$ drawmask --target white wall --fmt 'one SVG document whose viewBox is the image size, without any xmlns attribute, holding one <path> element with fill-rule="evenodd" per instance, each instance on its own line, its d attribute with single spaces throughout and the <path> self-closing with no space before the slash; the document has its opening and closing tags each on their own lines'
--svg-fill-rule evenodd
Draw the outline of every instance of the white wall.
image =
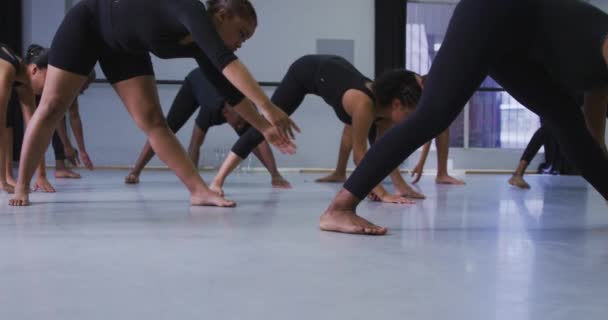
<svg viewBox="0 0 608 320">
<path fill-rule="evenodd" d="M 315 53 L 316 39 L 349 39 L 355 42 L 355 66 L 366 75 L 372 76 L 374 63 L 374 13 L 372 0 L 310 0 L 306 1 L 284 0 L 263 0 L 254 2 L 261 22 L 255 35 L 238 54 L 259 81 L 280 81 L 291 62 L 308 53 Z M 98 84 L 91 87 L 87 93 L 80 98 L 81 110 L 85 128 L 85 136 L 90 154 L 97 165 L 126 166 L 133 164 L 145 139 L 132 122 L 110 87 L 106 85 Z M 329 107 L 316 97 L 308 97 L 295 115 L 295 119 L 305 132 L 298 138 L 298 155 L 291 157 L 277 156 L 281 167 L 329 167 L 334 165 L 342 126 Z M 63 16 L 66 2 L 62 0 L 24 0 L 24 44 L 32 41 L 48 46 Z M 235 140 L 234 133 L 227 127 L 211 129 L 202 154 L 203 165 L 212 165 L 216 162 L 214 150 L 218 148 L 229 148 Z M 189 59 L 164 60 L 154 59 L 154 64 L 158 79 L 181 79 L 196 65 Z M 160 85 L 158 91 L 166 113 L 178 87 L 171 85 Z M 178 135 L 181 141 L 187 145 L 192 127 L 192 121 Z M 156 158 L 151 165 L 161 165 Z M 52 157 L 49 151 L 46 158 L 51 161 Z"/>
<path fill-rule="evenodd" d="M 306 1 L 288 0 L 256 0 L 255 4 L 260 18 L 260 25 L 255 35 L 238 54 L 246 63 L 259 81 L 280 81 L 289 64 L 302 55 L 315 52 L 316 38 L 355 40 L 355 66 L 366 75 L 372 76 L 374 63 L 374 9 L 372 0 L 310 0 Z M 85 134 L 89 151 L 97 165 L 110 166 L 129 166 L 134 162 L 145 138 L 134 125 L 110 87 L 106 85 L 94 85 L 81 99 L 82 115 L 85 127 Z M 298 155 L 290 157 L 277 155 L 280 167 L 333 167 L 335 162 L 341 129 L 341 125 L 329 107 L 316 97 L 308 97 L 293 118 L 305 130 L 298 138 Z M 24 10 L 24 45 L 34 42 L 48 46 L 63 16 L 66 4 L 66 0 L 23 0 Z M 455 168 L 494 169 L 511 170 L 517 163 L 522 150 L 473 150 L 453 149 L 449 152 Z M 202 165 L 214 165 L 217 161 L 214 149 L 231 147 L 236 137 L 229 128 L 223 127 L 210 130 L 202 155 Z M 189 59 L 167 60 L 156 60 L 155 69 L 159 79 L 181 79 L 195 64 Z M 159 92 L 165 113 L 177 91 L 178 86 L 160 85 Z M 192 127 L 192 120 L 177 136 L 187 146 Z M 593 3 L 603 8 L 608 8 L 608 0 L 594 0 Z M 429 169 L 435 166 L 435 153 L 429 156 Z M 407 163 L 410 168 L 417 158 L 415 154 Z M 162 165 L 156 158 L 151 165 Z M 49 151 L 46 158 L 53 160 Z M 78 0 L 67 0 L 74 3 Z"/>
</svg>

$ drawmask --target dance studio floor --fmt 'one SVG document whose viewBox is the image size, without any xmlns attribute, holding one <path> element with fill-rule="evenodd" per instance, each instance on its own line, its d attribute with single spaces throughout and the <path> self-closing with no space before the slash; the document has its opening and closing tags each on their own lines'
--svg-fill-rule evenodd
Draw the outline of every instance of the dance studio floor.
<svg viewBox="0 0 608 320">
<path fill-rule="evenodd" d="M 271 190 L 267 174 L 239 174 L 228 181 L 226 192 L 240 204 L 236 209 L 188 207 L 188 194 L 172 174 L 162 171 L 144 172 L 140 186 L 123 185 L 124 171 L 98 171 L 93 174 L 85 172 L 83 180 L 55 182 L 60 194 L 33 194 L 34 206 L 27 208 L 6 207 L 8 195 L 0 195 L 0 320 L 232 319 L 290 320 L 295 319 L 531 319 L 606 319 L 608 304 L 608 205 L 578 177 L 529 176 L 533 190 L 523 191 L 507 186 L 505 175 L 468 175 L 464 187 L 434 185 L 432 176 L 425 176 L 420 188 L 429 198 L 409 207 L 365 202 L 359 212 L 389 229 L 388 237 L 369 237 L 319 232 L 317 220 L 340 185 L 314 184 L 315 174 L 286 174 L 295 187 L 290 191 Z"/>
</svg>

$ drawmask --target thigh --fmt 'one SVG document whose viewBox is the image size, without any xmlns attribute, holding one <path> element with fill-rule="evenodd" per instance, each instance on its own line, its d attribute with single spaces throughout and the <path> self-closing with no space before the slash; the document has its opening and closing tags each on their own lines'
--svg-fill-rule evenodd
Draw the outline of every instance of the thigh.
<svg viewBox="0 0 608 320">
<path fill-rule="evenodd" d="M 49 56 L 49 64 L 57 68 L 65 71 L 87 77 L 99 58 L 99 53 L 105 45 L 98 28 L 94 24 L 95 19 L 94 15 L 85 3 L 79 3 L 67 13 L 53 39 Z"/>
<path fill-rule="evenodd" d="M 150 56 L 148 53 L 136 54 L 131 54 L 122 52 L 108 51 L 102 54 L 99 60 L 101 68 L 109 82 L 113 85 L 123 81 L 142 76 L 154 76 L 154 71 Z"/>
<path fill-rule="evenodd" d="M 544 68 L 538 64 L 524 57 L 514 57 L 503 60 L 500 65 L 492 65 L 490 73 L 495 80 L 500 84 L 516 99 L 529 109 L 538 114 L 546 125 L 546 129 L 554 135 L 567 158 L 579 169 L 584 177 L 604 196 L 608 196 L 608 160 L 598 144 L 594 139 L 587 128 L 581 111 L 573 94 L 561 86 L 558 82 L 548 75 Z"/>
<path fill-rule="evenodd" d="M 175 98 L 167 115 L 167 122 L 169 126 L 174 133 L 180 130 L 183 126 L 199 107 L 199 105 L 193 93 L 190 82 L 185 82 L 180 88 Z"/>
<path fill-rule="evenodd" d="M 158 125 L 162 123 L 166 124 L 158 95 L 155 78 L 152 76 L 139 76 L 115 83 L 113 86 L 132 118 L 137 122 L 138 126 L 154 124 Z"/>
</svg>

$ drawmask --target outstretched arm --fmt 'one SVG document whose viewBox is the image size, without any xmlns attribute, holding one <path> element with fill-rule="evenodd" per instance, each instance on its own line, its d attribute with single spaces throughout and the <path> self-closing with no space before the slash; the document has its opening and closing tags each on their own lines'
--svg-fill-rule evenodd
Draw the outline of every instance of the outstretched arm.
<svg viewBox="0 0 608 320">
<path fill-rule="evenodd" d="M 608 155 L 608 153 L 605 141 L 606 123 L 606 117 L 608 105 L 608 87 L 604 87 L 591 90 L 586 92 L 585 95 L 583 110 L 584 117 L 588 128 L 591 134 L 600 145 L 603 151 Z"/>
<path fill-rule="evenodd" d="M 431 143 L 430 141 L 425 144 L 424 145 L 422 149 L 421 154 L 419 161 L 416 166 L 412 171 L 411 176 L 415 178 L 411 182 L 415 184 L 421 179 L 426 161 L 430 150 Z"/>
<path fill-rule="evenodd" d="M 75 99 L 72 105 L 69 110 L 70 123 L 79 151 L 82 162 L 87 169 L 92 170 L 95 168 L 89 156 L 86 148 L 82 122 L 81 117 L 79 111 L 79 106 L 78 99 Z"/>
<path fill-rule="evenodd" d="M 400 171 L 398 166 L 390 173 L 390 177 L 395 189 L 396 194 L 404 197 L 416 199 L 425 199 L 424 195 L 416 191 L 410 186 L 407 183 L 404 179 Z M 380 139 L 390 127 L 391 123 L 387 121 L 383 121 L 377 124 L 377 139 Z"/>
<path fill-rule="evenodd" d="M 36 106 L 35 96 L 31 88 L 24 86 L 20 86 L 16 88 L 16 92 L 18 93 L 21 107 L 24 118 L 25 125 L 27 126 L 34 113 Z M 54 188 L 47 179 L 46 174 L 45 159 L 43 155 L 39 163 L 37 172 L 37 176 L 34 187 L 34 191 L 39 189 L 43 192 L 47 192 L 51 193 L 56 192 Z"/>
<path fill-rule="evenodd" d="M 370 128 L 371 129 L 375 115 L 374 114 L 373 109 L 369 104 L 370 100 L 366 98 L 357 99 L 358 103 L 351 107 L 353 153 L 354 162 L 357 166 L 361 162 L 368 150 L 367 147 L 367 139 Z M 394 195 L 386 191 L 382 185 L 378 184 L 370 193 L 370 197 L 375 200 L 377 199 L 383 202 L 396 203 L 410 203 L 412 202 L 398 195 Z"/>
</svg>

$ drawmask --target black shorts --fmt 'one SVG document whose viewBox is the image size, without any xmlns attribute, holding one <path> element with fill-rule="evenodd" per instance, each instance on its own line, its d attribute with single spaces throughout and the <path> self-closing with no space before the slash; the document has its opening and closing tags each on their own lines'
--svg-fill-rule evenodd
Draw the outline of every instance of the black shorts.
<svg viewBox="0 0 608 320">
<path fill-rule="evenodd" d="M 97 0 L 83 0 L 71 9 L 66 15 L 53 40 L 49 57 L 49 64 L 60 69 L 87 77 L 98 61 L 108 81 L 112 84 L 139 76 L 148 75 L 154 75 L 153 67 L 149 53 L 135 53 L 123 52 L 110 48 L 101 35 L 99 20 L 96 8 Z"/>
</svg>

